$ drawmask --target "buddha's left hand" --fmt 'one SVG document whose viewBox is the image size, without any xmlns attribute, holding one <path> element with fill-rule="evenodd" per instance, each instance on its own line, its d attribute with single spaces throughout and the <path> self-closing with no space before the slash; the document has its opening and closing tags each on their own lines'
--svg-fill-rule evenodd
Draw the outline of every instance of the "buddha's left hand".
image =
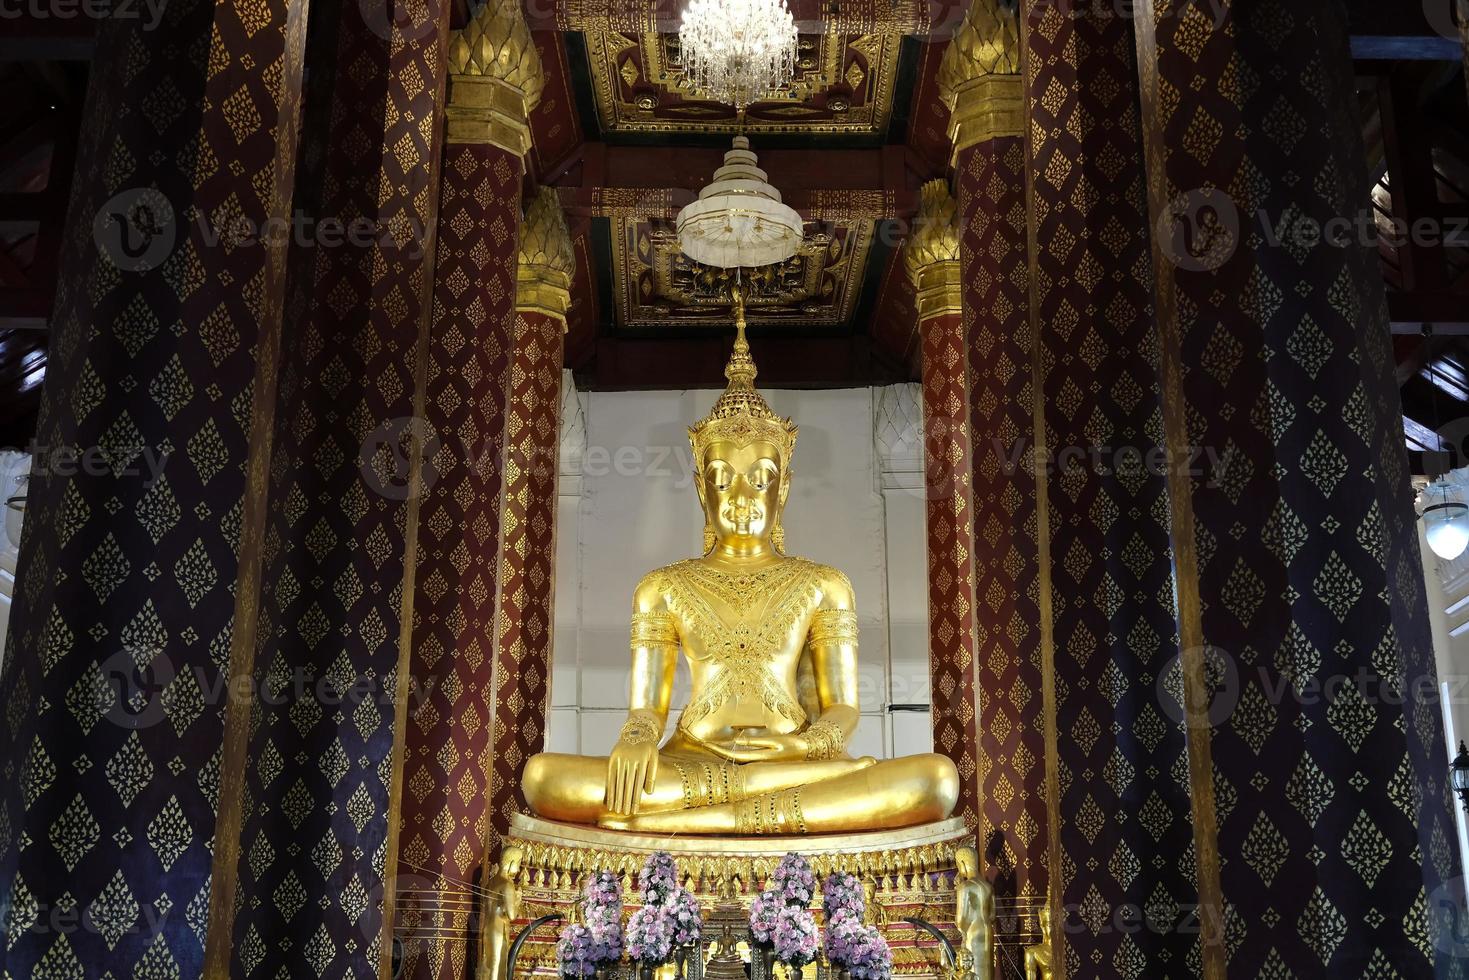
<svg viewBox="0 0 1469 980">
<path fill-rule="evenodd" d="M 739 763 L 794 761 L 804 760 L 809 750 L 807 743 L 799 734 L 780 735 L 745 736 L 736 740 L 706 743 L 714 752 L 731 761 Z"/>
</svg>

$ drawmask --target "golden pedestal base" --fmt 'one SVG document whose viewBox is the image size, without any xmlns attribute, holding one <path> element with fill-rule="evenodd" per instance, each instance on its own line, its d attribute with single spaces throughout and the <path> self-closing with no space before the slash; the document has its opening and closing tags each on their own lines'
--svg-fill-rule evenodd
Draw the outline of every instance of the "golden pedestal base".
<svg viewBox="0 0 1469 980">
<path fill-rule="evenodd" d="M 894 974 L 917 978 L 947 976 L 942 950 L 933 938 L 902 919 L 914 916 L 929 921 L 955 942 L 954 852 L 957 847 L 975 842 L 960 818 L 898 830 L 870 833 L 741 838 L 681 836 L 667 837 L 610 831 L 516 815 L 506 843 L 518 845 L 524 854 L 520 879 L 523 923 L 553 911 L 570 917 L 586 874 L 605 869 L 621 874 L 629 910 L 638 904 L 636 875 L 649 854 L 662 850 L 672 855 L 685 882 L 708 914 L 720 897 L 731 891 L 746 906 L 787 852 L 804 854 L 820 879 L 834 871 L 847 871 L 870 883 L 868 921 L 880 925 L 894 952 Z M 555 950 L 556 929 L 544 927 L 527 940 L 517 967 L 518 977 L 531 968 L 538 977 L 557 974 Z M 819 893 L 812 904 L 821 922 Z"/>
</svg>

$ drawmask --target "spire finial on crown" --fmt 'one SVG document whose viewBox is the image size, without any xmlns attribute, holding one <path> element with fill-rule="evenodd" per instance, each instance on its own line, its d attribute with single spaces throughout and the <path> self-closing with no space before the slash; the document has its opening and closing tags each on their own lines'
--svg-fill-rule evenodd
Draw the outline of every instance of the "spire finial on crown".
<svg viewBox="0 0 1469 980">
<path fill-rule="evenodd" d="M 746 384 L 752 384 L 758 372 L 750 351 L 746 336 L 746 323 L 743 293 L 737 284 L 733 290 L 733 307 L 735 316 L 736 336 L 730 359 L 725 369 L 725 377 L 732 383 L 738 380 Z"/>
<path fill-rule="evenodd" d="M 708 415 L 688 430 L 696 467 L 702 468 L 707 447 L 717 441 L 728 441 L 743 445 L 758 441 L 768 441 L 780 451 L 783 465 L 787 465 L 794 448 L 798 427 L 788 418 L 782 418 L 770 408 L 753 384 L 758 372 L 745 335 L 746 325 L 743 296 L 738 286 L 734 290 L 732 303 L 736 329 L 736 338 L 725 372 L 728 384 Z"/>
</svg>

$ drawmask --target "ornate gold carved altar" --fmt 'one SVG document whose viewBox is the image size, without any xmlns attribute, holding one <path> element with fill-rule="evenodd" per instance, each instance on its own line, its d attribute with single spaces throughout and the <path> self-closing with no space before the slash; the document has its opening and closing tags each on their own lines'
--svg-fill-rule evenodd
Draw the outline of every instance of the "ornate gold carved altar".
<svg viewBox="0 0 1469 980">
<path fill-rule="evenodd" d="M 869 921 L 879 925 L 893 950 L 895 976 L 947 978 L 942 948 L 930 937 L 903 919 L 914 916 L 931 922 L 957 944 L 960 938 L 955 925 L 955 849 L 975 842 L 960 818 L 895 830 L 865 833 L 749 838 L 673 837 L 604 830 L 519 815 L 513 818 L 507 844 L 521 848 L 519 927 L 552 911 L 571 917 L 585 876 L 600 869 L 620 873 L 630 909 L 636 907 L 636 875 L 647 857 L 658 850 L 672 854 L 686 885 L 697 896 L 707 915 L 721 896 L 730 893 L 747 906 L 787 851 L 806 855 L 819 879 L 834 871 L 846 871 L 862 878 L 869 891 Z M 517 975 L 556 976 L 555 928 L 544 927 L 528 939 L 518 961 Z M 820 921 L 820 893 L 812 903 Z"/>
</svg>

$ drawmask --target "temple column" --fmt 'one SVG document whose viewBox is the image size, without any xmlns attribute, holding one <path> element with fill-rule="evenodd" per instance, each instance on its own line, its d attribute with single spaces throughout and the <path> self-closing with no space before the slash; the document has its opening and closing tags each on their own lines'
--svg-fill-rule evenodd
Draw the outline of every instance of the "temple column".
<svg viewBox="0 0 1469 980">
<path fill-rule="evenodd" d="M 489 830 L 488 778 L 494 722 L 494 628 L 501 535 L 503 448 L 515 328 L 515 305 L 524 157 L 531 147 L 528 116 L 545 84 L 541 63 L 517 0 L 501 0 L 481 6 L 467 25 L 450 38 L 446 132 L 441 183 L 424 434 L 427 440 L 415 580 L 410 705 L 404 740 L 395 934 L 402 944 L 405 977 L 465 977 L 477 879 Z"/>
<path fill-rule="evenodd" d="M 219 920 L 234 919 L 233 934 L 211 932 L 207 975 L 356 977 L 388 975 L 392 951 L 385 922 L 392 922 L 402 746 L 415 579 L 427 378 L 448 14 L 441 0 L 411 0 L 382 4 L 326 0 L 314 5 L 310 81 L 306 93 L 301 176 L 296 197 L 298 224 L 289 262 L 291 333 L 284 346 L 264 554 L 264 587 L 254 659 L 231 667 L 253 682 L 252 698 L 231 700 L 221 771 L 221 844 L 216 853 L 212 914 Z"/>
<path fill-rule="evenodd" d="M 1463 949 L 1437 920 L 1463 897 L 1455 851 L 1431 639 L 1384 296 L 1375 250 L 1353 232 L 1372 214 L 1343 10 L 1325 0 L 1298 3 L 1278 16 L 1248 5 L 1171 1 L 1151 6 L 1137 21 L 1152 226 L 1164 403 L 1183 644 L 1196 655 L 1183 663 L 1191 760 L 1212 770 L 1216 866 L 1199 866 L 1201 896 L 1210 888 L 1228 916 L 1215 976 L 1322 975 L 1426 977 L 1445 976 L 1450 952 Z M 1184 472 L 1196 449 L 1218 456 L 1215 466 Z M 1272 237 L 1263 223 L 1288 229 Z"/>
<path fill-rule="evenodd" d="M 527 758 L 543 750 L 551 689 L 555 540 L 565 330 L 575 258 L 563 212 L 554 189 L 542 188 L 528 206 L 521 237 L 514 340 L 505 431 L 505 466 L 501 500 L 503 532 L 497 596 L 492 761 L 488 787 L 492 848 L 508 830 L 511 814 L 527 810 L 519 778 Z"/>
<path fill-rule="evenodd" d="M 973 512 L 976 609 L 980 851 L 1004 911 L 1017 899 L 1027 909 L 1047 893 L 1045 745 L 1038 596 L 1035 485 L 1030 476 L 1033 411 L 1026 224 L 1023 86 L 1019 73 L 1019 28 L 1016 16 L 993 0 L 975 0 L 944 56 L 939 75 L 940 94 L 948 107 L 959 225 L 964 317 L 962 324 L 969 376 L 968 409 L 973 442 Z"/>
<path fill-rule="evenodd" d="M 1131 22 L 1103 4 L 1024 0 L 1022 8 L 1027 120 L 1027 192 L 1030 217 L 1030 303 L 1039 553 L 1038 588 L 1050 823 L 1047 853 L 1058 974 L 1071 977 L 1130 978 L 1199 972 L 1202 950 L 1194 912 L 1198 903 L 1195 801 L 1208 798 L 1208 774 L 1192 779 L 1181 721 L 1159 700 L 1159 679 L 1176 669 L 1178 653 L 1167 487 L 1161 468 L 1151 465 L 1162 443 L 1159 381 L 1135 54 Z"/>
<path fill-rule="evenodd" d="M 0 889 L 6 907 L 0 969 L 7 976 L 81 976 L 106 963 L 120 975 L 168 975 L 193 969 L 205 952 L 212 849 L 225 844 L 216 820 L 223 727 L 217 697 L 233 652 L 250 648 L 259 569 L 276 366 L 284 302 L 285 242 L 259 233 L 290 221 L 307 10 L 303 3 L 169 3 L 157 25 L 121 16 L 100 21 L 66 238 L 34 461 L 3 678 L 3 811 L 0 815 Z M 234 228 L 249 238 L 220 244 Z"/>
<path fill-rule="evenodd" d="M 924 183 L 913 233 L 904 247 L 905 268 L 915 287 L 920 329 L 929 609 L 929 644 L 932 719 L 935 750 L 955 761 L 961 786 L 955 812 L 972 828 L 980 823 L 978 708 L 975 685 L 979 643 L 976 626 L 974 488 L 972 480 L 974 449 L 969 417 L 971 383 L 962 309 L 957 209 L 944 180 Z"/>
</svg>

